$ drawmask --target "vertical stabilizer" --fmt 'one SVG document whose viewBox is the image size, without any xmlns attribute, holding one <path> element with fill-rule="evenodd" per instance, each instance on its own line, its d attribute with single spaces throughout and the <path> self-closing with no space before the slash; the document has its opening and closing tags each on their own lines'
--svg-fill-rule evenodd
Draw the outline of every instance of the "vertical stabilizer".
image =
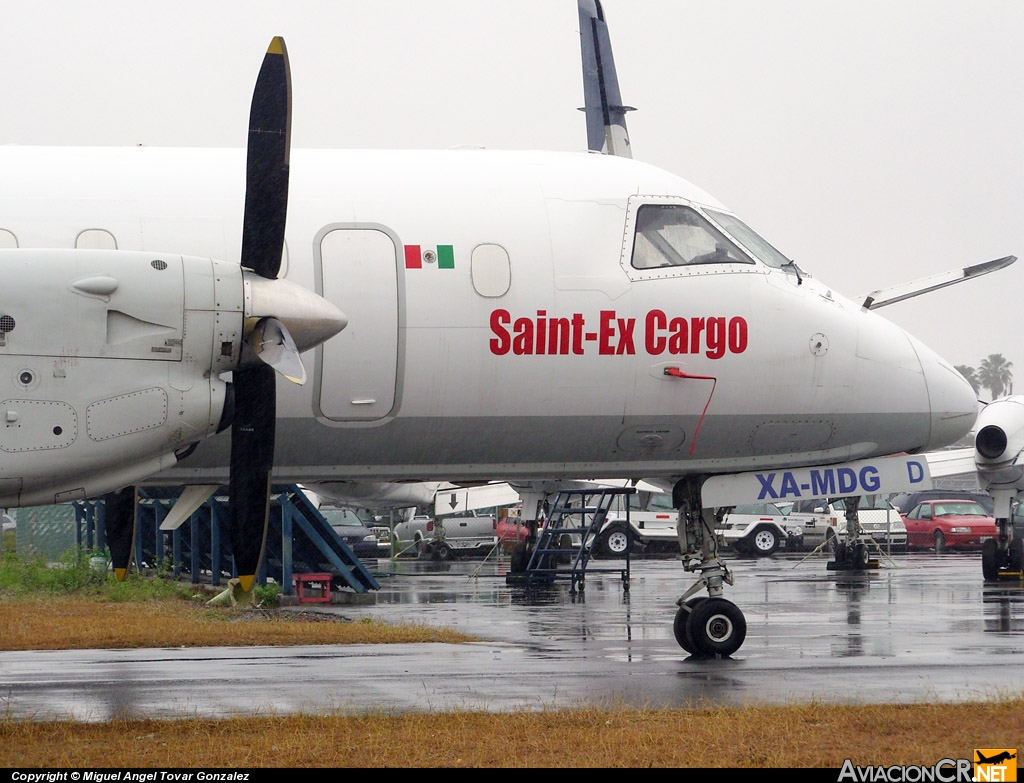
<svg viewBox="0 0 1024 783">
<path fill-rule="evenodd" d="M 607 26 L 599 0 L 578 0 L 585 105 L 582 110 L 586 114 L 588 145 L 589 150 L 631 158 L 631 149 L 625 119 L 625 113 L 636 109 L 622 104 Z"/>
</svg>

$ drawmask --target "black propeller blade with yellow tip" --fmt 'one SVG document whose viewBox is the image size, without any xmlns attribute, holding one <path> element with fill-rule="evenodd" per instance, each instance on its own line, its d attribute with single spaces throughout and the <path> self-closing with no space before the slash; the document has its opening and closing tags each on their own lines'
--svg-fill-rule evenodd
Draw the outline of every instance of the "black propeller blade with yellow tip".
<svg viewBox="0 0 1024 783">
<path fill-rule="evenodd" d="M 241 267 L 245 302 L 240 353 L 232 375 L 225 416 L 231 423 L 230 490 L 231 547 L 241 587 L 250 591 L 261 562 L 267 533 L 276 419 L 276 372 L 300 385 L 307 379 L 299 354 L 329 339 L 346 327 L 347 319 L 334 304 L 290 281 L 278 278 L 282 261 L 288 197 L 291 108 L 290 72 L 284 40 L 275 36 L 267 50 L 253 94 L 247 143 L 246 188 L 242 233 Z M 116 570 L 128 566 L 134 523 L 134 503 L 126 503 L 133 487 L 108 496 L 108 529 L 119 543 L 111 545 Z"/>
<path fill-rule="evenodd" d="M 290 70 L 283 38 L 275 37 L 268 48 L 255 87 L 251 105 L 247 148 L 246 191 L 242 235 L 241 265 L 264 278 L 276 279 L 281 266 L 287 209 L 290 147 L 291 97 Z M 275 432 L 276 402 L 276 381 L 274 367 L 262 362 L 234 369 L 233 378 L 235 411 L 231 431 L 230 480 L 229 489 L 232 551 L 240 584 L 247 591 L 251 589 L 261 561 L 267 533 Z M 246 329 L 252 331 L 267 324 L 258 323 Z"/>
<path fill-rule="evenodd" d="M 110 553 L 113 570 L 119 581 L 124 581 L 130 566 L 134 541 L 135 527 L 136 492 L 135 486 L 129 486 L 118 491 L 109 493 L 104 496 L 104 524 L 107 547 Z"/>
</svg>

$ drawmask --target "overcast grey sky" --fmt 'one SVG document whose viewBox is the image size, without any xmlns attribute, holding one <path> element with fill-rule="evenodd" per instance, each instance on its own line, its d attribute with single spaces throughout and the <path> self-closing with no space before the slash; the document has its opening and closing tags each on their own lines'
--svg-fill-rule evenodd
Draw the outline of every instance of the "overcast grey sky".
<svg viewBox="0 0 1024 783">
<path fill-rule="evenodd" d="M 628 117 L 635 157 L 679 174 L 714 194 L 789 256 L 840 292 L 852 295 L 1009 254 L 1024 256 L 1024 67 L 1024 1 L 996 0 L 956 3 L 946 0 L 800 0 L 688 2 L 684 0 L 604 0 L 624 101 L 640 109 Z M 4 3 L 5 44 L 0 54 L 0 144 L 243 146 L 251 90 L 266 44 L 274 33 L 287 37 L 294 85 L 294 146 L 444 148 L 467 143 L 499 148 L 580 150 L 586 146 L 576 5 L 572 0 L 399 0 L 177 1 L 107 0 L 77 2 Z M 880 310 L 955 363 L 976 366 L 985 355 L 1000 352 L 1013 363 L 1024 391 L 1019 301 L 1024 293 L 1024 259 L 1005 272 Z"/>
</svg>

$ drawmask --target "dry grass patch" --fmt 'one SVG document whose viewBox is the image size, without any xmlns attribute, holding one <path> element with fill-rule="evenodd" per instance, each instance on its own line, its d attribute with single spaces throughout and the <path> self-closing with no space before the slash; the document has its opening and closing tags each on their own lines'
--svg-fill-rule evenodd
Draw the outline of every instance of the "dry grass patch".
<svg viewBox="0 0 1024 783">
<path fill-rule="evenodd" d="M 1024 697 L 972 704 L 882 705 L 841 706 L 816 703 L 795 706 L 666 710 L 587 709 L 505 714 L 479 712 L 356 716 L 260 716 L 227 720 L 120 721 L 104 724 L 0 722 L 0 766 L 262 767 L 281 766 L 425 767 L 444 766 L 493 767 L 840 767 L 848 757 L 857 765 L 932 765 L 944 758 L 971 758 L 975 747 L 1023 747 L 1024 738 Z"/>
<path fill-rule="evenodd" d="M 463 643 L 474 638 L 452 631 L 413 625 L 391 625 L 366 619 L 354 621 L 335 615 L 284 612 L 214 607 L 177 600 L 157 600 L 113 603 L 86 597 L 64 596 L 60 598 L 7 600 L 0 601 L 0 650 L 19 650 L 159 647 L 401 643 L 434 642 Z"/>
</svg>

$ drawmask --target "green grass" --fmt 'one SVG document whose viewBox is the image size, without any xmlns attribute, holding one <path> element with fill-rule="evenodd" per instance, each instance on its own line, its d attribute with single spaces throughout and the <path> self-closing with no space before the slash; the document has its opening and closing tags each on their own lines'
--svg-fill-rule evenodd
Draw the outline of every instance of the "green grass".
<svg viewBox="0 0 1024 783">
<path fill-rule="evenodd" d="M 6 597 L 19 598 L 35 596 L 77 595 L 101 597 L 110 601 L 144 601 L 162 598 L 189 598 L 192 592 L 188 587 L 160 579 L 133 578 L 119 583 L 111 571 L 95 569 L 90 562 L 93 552 L 68 550 L 55 562 L 48 562 L 42 557 L 21 557 L 5 548 L 0 560 L 0 593 Z"/>
<path fill-rule="evenodd" d="M 430 642 L 463 643 L 475 639 L 454 631 L 409 624 L 394 625 L 367 619 L 357 622 L 343 615 L 278 612 L 279 588 L 273 584 L 255 589 L 252 604 L 242 607 L 208 605 L 211 594 L 201 587 L 164 578 L 130 574 L 124 582 L 118 582 L 112 572 L 93 569 L 88 552 L 78 553 L 71 551 L 52 564 L 39 557 L 21 558 L 12 553 L 0 557 L 0 628 L 0 649 L 9 650 L 200 646 L 409 643 Z"/>
</svg>

